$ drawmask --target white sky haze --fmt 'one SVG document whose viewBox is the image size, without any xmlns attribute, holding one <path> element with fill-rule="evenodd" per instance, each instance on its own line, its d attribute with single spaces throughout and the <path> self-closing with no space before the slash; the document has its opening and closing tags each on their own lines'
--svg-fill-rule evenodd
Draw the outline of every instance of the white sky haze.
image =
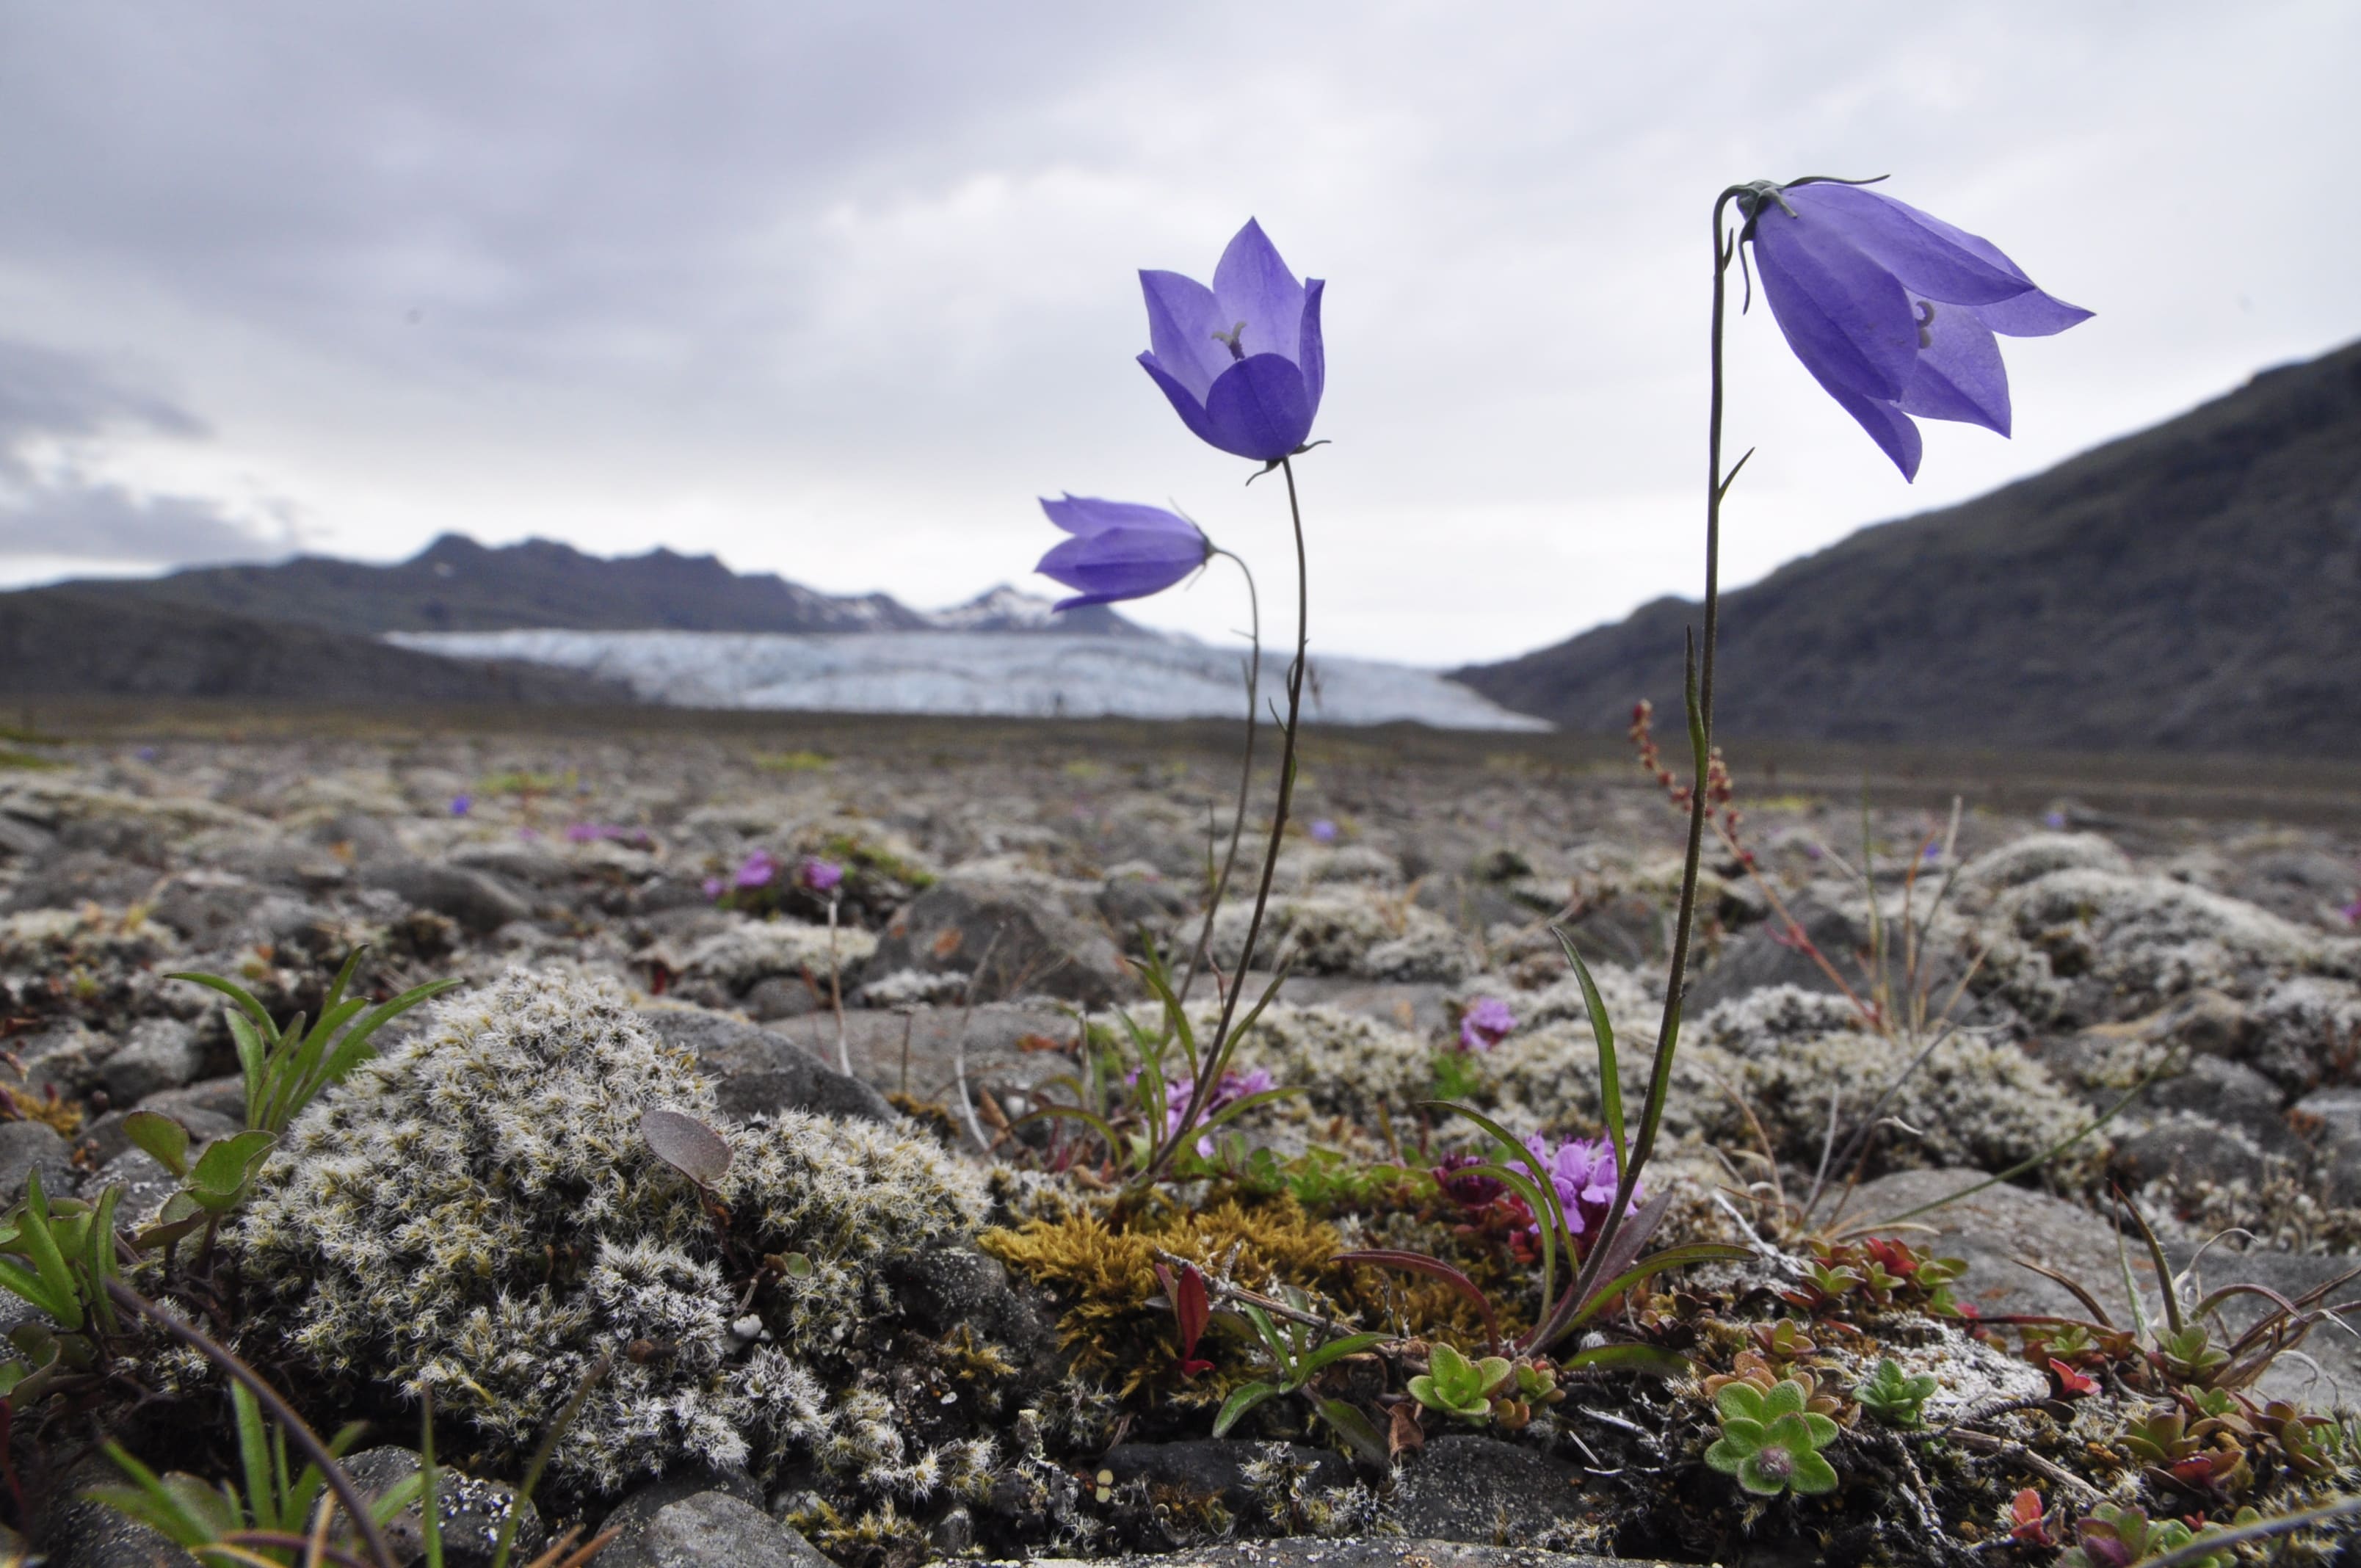
<svg viewBox="0 0 2361 1568">
<path fill-rule="evenodd" d="M 2361 334 L 2351 161 L 2361 147 L 2361 9 L 2343 0 L 2043 5 L 1081 4 L 310 4 L 0 0 L 0 583 L 314 551 L 390 561 L 453 529 L 495 543 L 542 534 L 609 554 L 667 545 L 838 592 L 881 589 L 929 607 L 1014 581 L 1057 539 L 1031 499 L 1062 490 L 1180 505 L 1260 570 L 1267 604 L 1291 587 L 1282 488 L 1191 438 L 1132 358 L 1148 345 L 1136 269 L 1203 276 L 1250 214 L 1299 272 L 1326 278 L 1327 393 L 1303 481 L 1317 647 L 1438 665 L 1520 652 L 1697 583 L 1709 202 L 1724 184 L 1757 177 L 1890 173 L 1892 192 L 1999 244 L 2047 290 L 2098 314 L 2059 338 L 2006 341 L 2017 437 L 1930 422 L 1920 481 L 1910 487 L 1788 356 L 1761 304 L 1733 330 L 1731 450 L 1760 446 L 1730 509 L 1727 570 L 1740 583 L 1867 523 L 1973 496 Z M 1235 584 L 1219 575 L 1130 611 L 1212 638 L 1241 622 Z"/>
</svg>

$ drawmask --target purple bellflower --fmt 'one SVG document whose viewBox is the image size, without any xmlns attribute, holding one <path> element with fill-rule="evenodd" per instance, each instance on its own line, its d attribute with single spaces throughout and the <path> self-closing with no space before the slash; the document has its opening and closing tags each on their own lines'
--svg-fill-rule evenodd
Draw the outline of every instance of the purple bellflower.
<svg viewBox="0 0 2361 1568">
<path fill-rule="evenodd" d="M 1911 415 L 1974 423 L 2007 437 L 2012 429 L 2006 373 L 1994 335 L 2049 336 L 2090 318 L 2092 313 L 2050 297 L 1992 244 L 1871 188 L 1832 181 L 1780 186 L 1766 181 L 1738 197 L 1771 312 L 1797 358 L 1837 402 L 1868 432 L 1907 479 L 1914 479 L 1922 455 L 1922 437 Z"/>
<path fill-rule="evenodd" d="M 803 880 L 806 886 L 814 891 L 823 893 L 833 893 L 842 882 L 843 871 L 840 865 L 818 857 L 807 857 L 802 868 Z"/>
<path fill-rule="evenodd" d="M 778 861 L 768 850 L 758 847 L 745 856 L 730 879 L 731 886 L 738 890 L 750 890 L 770 884 L 779 869 Z"/>
<path fill-rule="evenodd" d="M 1315 818 L 1308 825 L 1308 831 L 1311 838 L 1317 842 L 1324 845 L 1335 842 L 1339 835 L 1337 826 L 1333 820 L 1325 818 Z"/>
<path fill-rule="evenodd" d="M 1036 565 L 1037 572 L 1081 591 L 1055 604 L 1057 610 L 1143 598 L 1158 593 L 1198 570 L 1213 553 L 1213 546 L 1196 525 L 1170 511 L 1152 506 L 1067 495 L 1056 501 L 1042 497 L 1040 506 L 1052 522 L 1073 536 L 1049 550 Z"/>
<path fill-rule="evenodd" d="M 1544 1166 L 1562 1208 L 1568 1231 L 1576 1237 L 1591 1234 L 1603 1223 L 1613 1203 L 1620 1176 L 1614 1152 L 1609 1141 L 1570 1138 L 1555 1144 L 1538 1132 L 1525 1138 L 1526 1146 Z M 1642 1193 L 1635 1189 L 1627 1215 L 1634 1211 Z"/>
<path fill-rule="evenodd" d="M 1325 379 L 1321 320 L 1322 280 L 1297 280 L 1255 220 L 1250 219 L 1229 244 L 1215 269 L 1212 289 L 1172 271 L 1143 270 L 1140 275 L 1149 322 L 1152 349 L 1138 359 L 1193 433 L 1224 452 L 1273 464 L 1301 448 L 1313 424 Z"/>
</svg>

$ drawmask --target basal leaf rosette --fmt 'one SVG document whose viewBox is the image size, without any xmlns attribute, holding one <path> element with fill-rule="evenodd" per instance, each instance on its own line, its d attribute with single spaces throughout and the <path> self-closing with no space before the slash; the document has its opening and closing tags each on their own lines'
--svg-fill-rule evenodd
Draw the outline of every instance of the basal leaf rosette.
<svg viewBox="0 0 2361 1568">
<path fill-rule="evenodd" d="M 1839 1429 L 1833 1419 L 1806 1409 L 1807 1391 L 1795 1380 L 1782 1380 L 1766 1392 L 1745 1381 L 1727 1384 L 1714 1397 L 1723 1433 L 1704 1456 L 1712 1468 L 1733 1476 L 1747 1492 L 1770 1497 L 1791 1490 L 1801 1495 L 1820 1495 L 1836 1489 L 1838 1474 L 1817 1451 L 1834 1440 Z"/>
</svg>

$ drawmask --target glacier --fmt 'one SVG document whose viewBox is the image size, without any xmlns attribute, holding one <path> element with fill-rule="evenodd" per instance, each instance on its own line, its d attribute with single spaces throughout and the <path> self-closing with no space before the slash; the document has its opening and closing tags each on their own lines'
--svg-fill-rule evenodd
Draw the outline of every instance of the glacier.
<svg viewBox="0 0 2361 1568">
<path fill-rule="evenodd" d="M 1176 637 L 1088 635 L 1040 636 L 946 630 L 809 634 L 527 629 L 480 632 L 394 632 L 385 639 L 406 648 L 454 657 L 522 660 L 566 667 L 622 683 L 645 701 L 682 707 L 1038 718 L 1236 718 L 1244 707 L 1245 652 Z M 1304 714 L 1311 722 L 1345 726 L 1406 722 L 1457 729 L 1546 730 L 1550 724 L 1507 709 L 1433 671 L 1369 660 L 1314 656 L 1304 693 Z M 1266 650 L 1262 687 L 1264 702 L 1283 701 L 1284 654 Z"/>
</svg>

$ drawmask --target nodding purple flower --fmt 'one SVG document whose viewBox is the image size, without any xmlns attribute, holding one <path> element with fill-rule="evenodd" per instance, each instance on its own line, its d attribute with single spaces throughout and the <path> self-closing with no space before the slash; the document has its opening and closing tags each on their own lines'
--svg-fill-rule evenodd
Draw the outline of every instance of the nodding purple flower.
<svg viewBox="0 0 2361 1568">
<path fill-rule="evenodd" d="M 1469 1052 L 1489 1051 L 1516 1028 L 1517 1021 L 1508 1005 L 1500 1000 L 1488 997 L 1477 1001 L 1466 1009 L 1460 1021 L 1459 1039 L 1462 1049 Z"/>
<path fill-rule="evenodd" d="M 731 876 L 731 886 L 736 889 L 748 890 L 766 885 L 772 882 L 779 868 L 777 861 L 768 850 L 758 848 L 748 853 Z"/>
<path fill-rule="evenodd" d="M 452 798 L 449 808 L 452 815 L 456 817 L 467 817 L 472 809 L 471 796 L 463 793 Z"/>
<path fill-rule="evenodd" d="M 705 896 L 710 902 L 719 900 L 726 890 L 724 880 L 719 876 L 708 876 L 703 880 L 701 886 Z"/>
<path fill-rule="evenodd" d="M 1974 423 L 2007 437 L 2013 419 L 2005 371 L 1994 335 L 2049 336 L 2090 318 L 2092 313 L 2048 296 L 1993 245 L 1871 188 L 1831 181 L 1783 186 L 1765 181 L 1739 197 L 1768 305 L 1793 351 L 1830 396 L 1866 430 L 1908 479 L 1915 479 L 1924 444 L 1911 415 Z"/>
<path fill-rule="evenodd" d="M 585 843 L 597 841 L 615 835 L 613 830 L 596 824 L 577 822 L 568 826 L 566 831 L 567 841 L 575 843 Z"/>
<path fill-rule="evenodd" d="M 802 865 L 802 880 L 807 887 L 816 892 L 831 893 L 839 887 L 843 878 L 843 869 L 840 866 L 818 857 L 807 857 Z"/>
<path fill-rule="evenodd" d="M 1308 831 L 1312 839 L 1323 844 L 1329 844 L 1335 841 L 1339 834 L 1337 825 L 1332 820 L 1324 818 L 1315 818 L 1308 825 Z"/>
<path fill-rule="evenodd" d="M 2063 811 L 2053 809 L 2046 814 L 2044 819 L 2046 826 L 2052 830 L 2063 830 L 2068 825 L 2068 817 Z"/>
<path fill-rule="evenodd" d="M 1040 506 L 1052 522 L 1073 536 L 1050 549 L 1036 565 L 1036 572 L 1081 591 L 1056 603 L 1058 610 L 1148 597 L 1169 587 L 1202 567 L 1214 548 L 1195 523 L 1156 506 L 1066 495 L 1060 500 L 1040 498 Z"/>
<path fill-rule="evenodd" d="M 1140 277 L 1149 321 L 1152 349 L 1138 359 L 1193 433 L 1224 452 L 1274 464 L 1300 450 L 1311 432 L 1324 386 L 1324 355 L 1321 325 L 1322 280 L 1296 280 L 1256 221 L 1250 219 L 1229 244 L 1216 267 L 1212 289 L 1172 271 L 1142 270 Z"/>
<path fill-rule="evenodd" d="M 1565 1139 L 1553 1147 L 1547 1138 L 1537 1133 L 1525 1138 L 1526 1147 L 1545 1166 L 1563 1211 L 1568 1231 L 1575 1236 L 1586 1235 L 1604 1222 L 1615 1196 L 1619 1174 L 1612 1145 L 1607 1140 Z M 1636 1189 L 1631 1199 L 1635 1205 L 1643 1194 Z"/>
<path fill-rule="evenodd" d="M 2341 908 L 2340 913 L 2349 925 L 2361 925 L 2361 897 L 2357 897 Z"/>
</svg>

